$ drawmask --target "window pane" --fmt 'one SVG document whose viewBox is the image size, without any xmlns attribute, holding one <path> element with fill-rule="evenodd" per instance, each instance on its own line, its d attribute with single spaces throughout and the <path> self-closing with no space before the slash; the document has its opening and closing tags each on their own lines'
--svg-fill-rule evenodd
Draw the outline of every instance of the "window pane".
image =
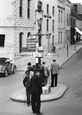
<svg viewBox="0 0 82 115">
<path fill-rule="evenodd" d="M 5 37 L 5 35 L 0 35 L 0 47 L 4 47 Z"/>
</svg>

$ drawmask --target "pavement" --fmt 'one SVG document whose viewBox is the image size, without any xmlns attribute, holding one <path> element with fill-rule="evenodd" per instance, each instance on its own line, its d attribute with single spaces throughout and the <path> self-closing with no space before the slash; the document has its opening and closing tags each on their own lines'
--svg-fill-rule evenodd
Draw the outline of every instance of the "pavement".
<svg viewBox="0 0 82 115">
<path fill-rule="evenodd" d="M 68 48 L 68 56 L 67 53 L 67 48 L 65 47 L 66 48 L 61 48 L 57 50 L 54 56 L 51 54 L 50 53 L 44 56 L 41 61 L 46 61 L 46 65 L 49 66 L 50 66 L 51 62 L 52 64 L 52 59 L 55 58 L 57 59 L 55 60 L 59 63 L 60 67 L 60 69 L 65 62 L 66 64 L 66 61 L 70 59 L 74 54 L 82 48 L 82 41 L 81 41 L 77 43 L 76 44 L 76 50 L 74 49 L 74 45 L 69 45 Z M 68 89 L 70 87 L 63 85 L 65 84 L 58 84 L 57 87 L 55 87 L 51 88 L 51 89 L 50 93 L 46 94 L 42 94 L 41 97 L 41 102 L 53 101 L 54 100 L 61 98 L 65 93 Z M 23 88 L 18 90 L 14 92 L 13 93 L 10 97 L 12 100 L 19 102 L 26 102 L 26 94 L 24 86 Z M 17 69 L 18 72 L 23 71 L 27 70 L 26 69 L 27 64 Z M 33 65 L 35 62 L 35 58 L 31 56 L 29 56 L 31 57 L 27 56 L 28 60 L 32 62 Z"/>
</svg>

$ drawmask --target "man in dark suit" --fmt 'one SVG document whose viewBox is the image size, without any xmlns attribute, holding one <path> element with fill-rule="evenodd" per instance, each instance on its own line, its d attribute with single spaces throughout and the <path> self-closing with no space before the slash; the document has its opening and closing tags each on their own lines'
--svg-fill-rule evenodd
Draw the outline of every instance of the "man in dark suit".
<svg viewBox="0 0 82 115">
<path fill-rule="evenodd" d="M 29 77 L 29 71 L 25 71 L 25 75 L 26 75 L 24 79 L 23 80 L 23 84 L 26 89 L 27 101 L 27 106 L 30 106 L 30 82 L 29 84 L 30 77 L 29 79 L 30 75 Z"/>
<path fill-rule="evenodd" d="M 32 109 L 33 113 L 36 113 L 36 115 L 40 115 L 43 113 L 40 112 L 41 102 L 40 97 L 42 93 L 42 87 L 40 73 L 38 72 L 37 71 L 33 77 L 32 75 L 32 78 L 30 80 L 30 87 L 31 99 Z"/>
<path fill-rule="evenodd" d="M 32 68 L 30 63 L 28 63 L 28 67 L 26 71 L 25 72 L 25 76 L 23 80 L 23 84 L 26 88 L 27 101 L 27 106 L 30 106 L 30 80 L 33 75 L 34 75 L 33 68 Z"/>
</svg>

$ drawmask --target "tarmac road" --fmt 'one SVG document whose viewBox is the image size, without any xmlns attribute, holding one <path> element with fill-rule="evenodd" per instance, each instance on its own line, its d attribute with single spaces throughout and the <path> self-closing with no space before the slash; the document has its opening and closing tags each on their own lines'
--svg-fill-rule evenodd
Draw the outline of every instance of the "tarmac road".
<svg viewBox="0 0 82 115">
<path fill-rule="evenodd" d="M 64 84 L 68 86 L 69 86 L 69 88 L 63 97 L 58 100 L 53 101 L 49 102 L 42 103 L 41 110 L 44 114 L 42 115 L 82 115 L 82 63 L 81 58 L 79 61 L 73 64 L 68 67 L 61 69 L 60 72 L 59 76 L 58 81 L 60 84 Z M 26 104 L 22 103 L 15 102 L 10 99 L 10 95 L 18 89 L 23 87 L 22 82 L 23 76 L 23 72 L 17 72 L 17 73 L 13 75 L 9 75 L 8 77 L 1 77 L 0 80 L 0 115 L 33 115 L 32 110 L 31 112 L 31 107 L 27 107 Z"/>
</svg>

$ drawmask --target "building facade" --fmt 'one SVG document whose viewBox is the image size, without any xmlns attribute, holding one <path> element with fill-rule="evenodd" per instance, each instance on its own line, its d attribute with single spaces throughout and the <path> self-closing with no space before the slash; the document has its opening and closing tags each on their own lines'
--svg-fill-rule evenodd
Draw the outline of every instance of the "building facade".
<svg viewBox="0 0 82 115">
<path fill-rule="evenodd" d="M 65 3 L 65 45 L 70 44 L 70 26 L 71 22 L 70 18 L 71 12 L 71 2 L 68 0 L 66 0 Z"/>
<path fill-rule="evenodd" d="M 58 44 L 64 45 L 65 41 L 65 0 L 58 0 L 58 7 L 57 5 L 58 9 Z"/>
<path fill-rule="evenodd" d="M 0 0 L 1 4 L 0 2 L 0 38 L 2 43 L 0 47 L 1 50 L 4 50 L 5 53 L 4 54 L 8 57 L 15 57 L 20 55 L 22 51 L 21 49 L 24 47 L 27 47 L 27 41 L 28 33 L 31 32 L 35 32 L 35 10 L 34 12 L 35 8 L 35 0 L 8 0 L 6 4 L 5 0 L 2 1 Z"/>
<path fill-rule="evenodd" d="M 75 34 L 74 27 L 77 25 L 81 30 L 80 26 L 81 28 L 82 21 L 77 18 L 77 17 L 71 9 L 71 2 L 68 0 L 51 0 L 53 1 L 47 0 L 8 0 L 6 4 L 5 0 L 0 0 L 0 50 L 5 52 L 4 54 L 9 57 L 12 57 L 16 59 L 19 56 L 24 52 L 35 51 L 36 49 L 36 38 L 39 28 L 37 19 L 36 14 L 36 10 L 41 7 L 43 12 L 41 26 L 41 44 L 47 52 L 50 52 L 52 47 L 55 46 L 57 47 L 59 45 L 65 46 L 67 42 L 67 37 L 69 41 L 69 44 L 73 42 L 73 38 L 74 32 Z M 32 35 L 31 36 L 31 37 L 28 36 Z M 2 53 L 1 56 L 3 53 L 2 51 Z M 36 37 L 33 37 L 34 36 Z"/>
<path fill-rule="evenodd" d="M 70 40 L 71 44 L 74 44 L 75 43 L 74 39 L 74 35 L 76 35 L 76 40 L 77 42 L 80 41 L 80 37 L 81 37 L 80 33 L 76 31 L 75 27 L 79 29 L 81 32 L 82 30 L 82 20 L 81 15 L 78 14 L 78 10 L 77 9 L 79 8 L 75 7 L 80 5 L 76 4 L 78 5 L 74 4 L 76 5 L 72 4 L 71 11 L 71 26 L 70 24 L 71 32 L 71 38 L 70 36 L 71 42 Z M 81 8 L 82 6 L 80 7 Z M 80 9 L 80 10 L 81 10 L 81 9 Z"/>
<path fill-rule="evenodd" d="M 56 42 L 57 44 L 58 36 L 57 32 L 57 28 L 58 24 L 57 26 L 58 21 L 58 18 L 57 11 L 58 13 L 57 8 L 57 0 L 53 1 L 55 0 L 50 1 L 48 0 L 43 1 L 45 0 L 41 0 L 42 2 L 43 17 L 42 22 L 42 34 L 43 32 L 44 36 L 42 36 L 42 46 L 47 50 L 45 51 L 50 52 L 51 48 L 55 45 Z M 47 34 L 52 34 L 49 36 L 45 35 Z"/>
</svg>

